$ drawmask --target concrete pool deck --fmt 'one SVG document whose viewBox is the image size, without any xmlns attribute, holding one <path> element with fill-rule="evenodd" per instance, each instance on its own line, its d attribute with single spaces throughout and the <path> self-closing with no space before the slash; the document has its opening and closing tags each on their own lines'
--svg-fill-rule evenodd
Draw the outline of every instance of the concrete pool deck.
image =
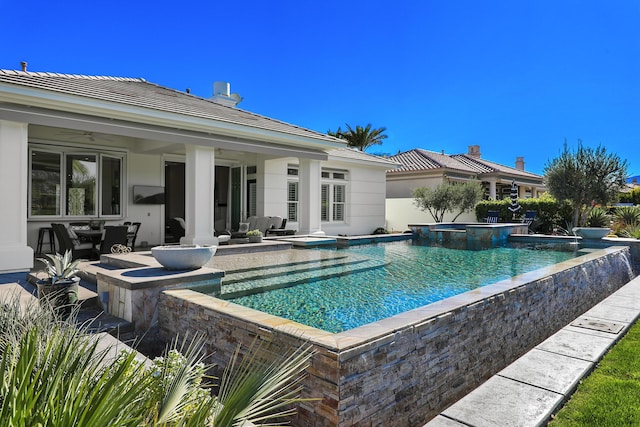
<svg viewBox="0 0 640 427">
<path fill-rule="evenodd" d="M 431 421 L 424 427 L 460 427 L 539 426 L 546 425 L 550 418 L 570 397 L 581 380 L 591 372 L 602 358 L 624 335 L 640 316 L 640 275 L 534 348 L 460 400 L 452 405 Z"/>
</svg>

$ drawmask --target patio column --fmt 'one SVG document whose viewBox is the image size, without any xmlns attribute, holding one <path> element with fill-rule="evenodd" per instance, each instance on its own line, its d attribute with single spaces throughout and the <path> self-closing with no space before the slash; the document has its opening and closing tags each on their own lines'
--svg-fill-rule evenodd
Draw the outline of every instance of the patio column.
<svg viewBox="0 0 640 427">
<path fill-rule="evenodd" d="M 190 145 L 186 145 L 185 178 L 185 236 L 179 240 L 181 244 L 215 245 L 219 240 L 214 236 L 214 205 L 215 157 L 215 152 L 213 148 Z"/>
<path fill-rule="evenodd" d="M 32 248 L 27 245 L 27 226 L 28 176 L 29 165 L 28 152 L 28 123 L 23 123 L 0 120 L 0 197 L 3 203 L 2 217 L 3 221 L 2 233 L 0 233 L 0 273 L 26 271 L 32 268 L 34 253 Z"/>
<path fill-rule="evenodd" d="M 518 185 L 518 193 L 519 193 L 518 197 L 521 198 L 525 198 L 526 196 L 526 188 L 524 185 L 520 185 L 519 187 Z"/>
<path fill-rule="evenodd" d="M 298 222 L 299 234 L 322 233 L 321 228 L 320 206 L 321 200 L 321 170 L 320 161 L 316 160 L 303 159 L 299 159 L 299 177 L 298 190 L 299 198 L 298 202 L 299 214 Z"/>
<path fill-rule="evenodd" d="M 489 182 L 489 195 L 493 200 L 497 200 L 496 197 L 496 181 L 495 179 L 491 179 L 487 182 Z"/>
</svg>

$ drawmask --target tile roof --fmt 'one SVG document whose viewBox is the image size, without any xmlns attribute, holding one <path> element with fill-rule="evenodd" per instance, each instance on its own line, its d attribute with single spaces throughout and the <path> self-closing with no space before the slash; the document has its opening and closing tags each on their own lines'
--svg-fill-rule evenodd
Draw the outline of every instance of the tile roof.
<svg viewBox="0 0 640 427">
<path fill-rule="evenodd" d="M 397 165 L 398 163 L 390 159 L 385 157 L 377 156 L 366 153 L 353 148 L 339 148 L 337 149 L 333 149 L 327 152 L 330 157 L 346 159 L 351 160 L 359 160 L 369 162 L 376 162 L 381 164 L 387 167 L 392 167 Z"/>
<path fill-rule="evenodd" d="M 445 169 L 450 170 L 455 170 L 467 173 L 480 174 L 494 173 L 505 174 L 535 179 L 543 179 L 540 175 L 524 171 L 497 163 L 474 157 L 464 154 L 448 155 L 421 149 L 414 149 L 389 157 L 389 160 L 402 164 L 398 169 L 390 170 L 387 173 L 410 172 L 414 172 Z"/>
<path fill-rule="evenodd" d="M 421 149 L 414 149 L 391 156 L 390 155 L 389 159 L 401 165 L 398 169 L 387 171 L 391 173 L 398 172 L 414 172 L 430 170 L 447 169 L 453 169 L 477 174 L 477 170 L 460 162 L 448 155 Z"/>
<path fill-rule="evenodd" d="M 341 141 L 328 135 L 236 108 L 218 104 L 208 99 L 151 83 L 141 78 L 75 75 L 44 72 L 26 72 L 0 69 L 0 83 L 8 84 L 49 91 L 130 106 L 240 125 L 335 143 Z"/>
</svg>

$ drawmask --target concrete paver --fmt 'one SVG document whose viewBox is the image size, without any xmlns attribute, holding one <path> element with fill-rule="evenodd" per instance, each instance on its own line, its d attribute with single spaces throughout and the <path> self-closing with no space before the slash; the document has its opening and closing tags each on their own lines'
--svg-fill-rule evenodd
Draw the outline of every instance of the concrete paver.
<svg viewBox="0 0 640 427">
<path fill-rule="evenodd" d="M 589 334 L 562 329 L 537 346 L 538 349 L 580 359 L 588 361 L 595 362 L 599 360 L 614 342 L 617 336 L 612 334 L 612 338 L 599 337 Z"/>
<path fill-rule="evenodd" d="M 538 425 L 548 419 L 554 409 L 561 404 L 564 395 L 498 376 L 494 376 L 478 388 L 469 394 L 465 398 L 446 409 L 443 413 L 445 417 L 476 427 L 491 427 L 500 426 L 521 427 Z"/>
<path fill-rule="evenodd" d="M 534 349 L 529 352 L 517 360 L 498 374 L 500 376 L 535 386 L 561 394 L 566 394 L 573 390 L 578 384 L 580 379 L 590 371 L 595 363 L 537 349 Z"/>
</svg>

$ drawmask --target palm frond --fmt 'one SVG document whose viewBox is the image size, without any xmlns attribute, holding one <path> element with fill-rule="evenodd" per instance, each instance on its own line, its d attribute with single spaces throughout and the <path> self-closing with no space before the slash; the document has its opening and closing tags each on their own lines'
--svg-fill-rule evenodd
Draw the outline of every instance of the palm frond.
<svg viewBox="0 0 640 427">
<path fill-rule="evenodd" d="M 278 353 L 272 350 L 265 344 L 254 341 L 245 357 L 240 357 L 239 347 L 227 366 L 221 381 L 219 399 L 223 407 L 216 415 L 214 426 L 240 425 L 245 421 L 262 423 L 285 416 L 290 416 L 294 411 L 289 405 L 302 400 L 298 397 L 301 389 L 299 385 L 305 371 L 309 365 L 313 352 L 309 345 L 293 350 Z M 260 424 L 263 425 L 282 425 L 277 421 L 275 424 Z"/>
</svg>

